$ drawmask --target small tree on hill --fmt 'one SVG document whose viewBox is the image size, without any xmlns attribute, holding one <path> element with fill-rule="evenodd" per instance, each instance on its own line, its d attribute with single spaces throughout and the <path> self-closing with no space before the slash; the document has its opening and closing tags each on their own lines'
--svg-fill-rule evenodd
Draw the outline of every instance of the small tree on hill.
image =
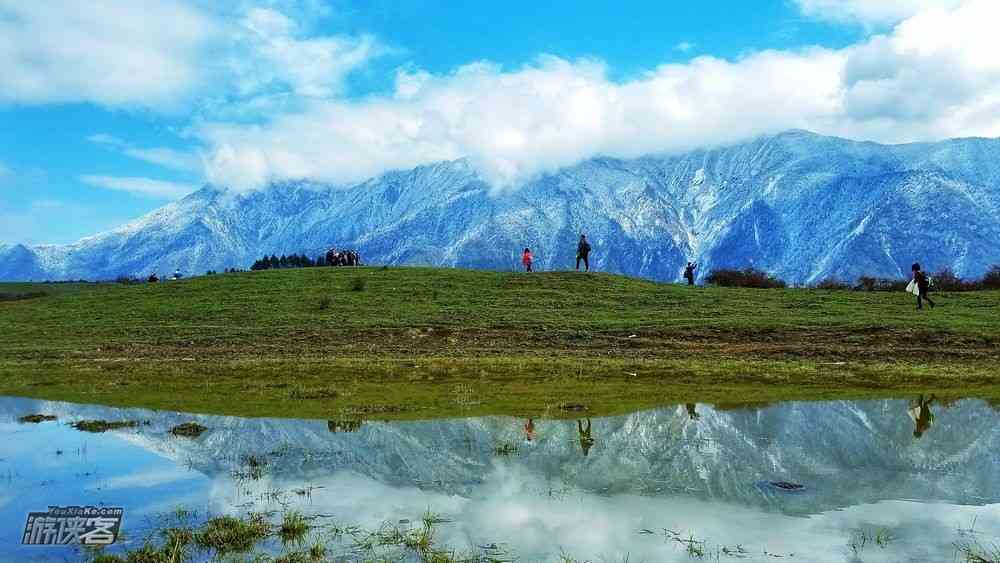
<svg viewBox="0 0 1000 563">
<path fill-rule="evenodd" d="M 985 274 L 980 283 L 984 289 L 996 290 L 1000 290 L 1000 265 L 993 265 L 989 271 Z"/>
<path fill-rule="evenodd" d="M 705 278 L 708 284 L 724 287 L 743 287 L 763 289 L 780 288 L 786 287 L 786 283 L 782 280 L 771 275 L 769 273 L 751 268 L 747 268 L 742 270 L 714 270 Z"/>
</svg>

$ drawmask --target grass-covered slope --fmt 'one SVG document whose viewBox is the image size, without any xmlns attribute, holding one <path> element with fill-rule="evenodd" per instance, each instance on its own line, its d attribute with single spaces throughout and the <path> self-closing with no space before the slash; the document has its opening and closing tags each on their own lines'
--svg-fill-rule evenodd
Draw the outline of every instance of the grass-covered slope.
<svg viewBox="0 0 1000 563">
<path fill-rule="evenodd" d="M 553 273 L 523 274 L 420 268 L 323 268 L 222 275 L 148 285 L 0 285 L 0 292 L 23 293 L 49 289 L 49 296 L 0 303 L 0 393 L 98 402 L 244 414 L 323 416 L 376 413 L 418 416 L 464 409 L 477 412 L 532 412 L 569 401 L 608 411 L 677 400 L 733 401 L 926 389 L 986 393 L 1000 380 L 1000 292 L 938 294 L 939 308 L 917 312 L 908 294 L 839 291 L 690 288 L 602 274 Z"/>
</svg>

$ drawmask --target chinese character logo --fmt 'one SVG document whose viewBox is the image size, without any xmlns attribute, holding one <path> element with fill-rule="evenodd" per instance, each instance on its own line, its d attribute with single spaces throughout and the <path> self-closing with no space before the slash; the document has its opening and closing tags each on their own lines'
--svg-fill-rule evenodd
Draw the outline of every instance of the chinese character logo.
<svg viewBox="0 0 1000 563">
<path fill-rule="evenodd" d="M 122 508 L 79 506 L 59 507 L 50 505 L 48 512 L 31 512 L 28 516 L 23 536 L 22 543 L 26 545 L 69 545 L 73 544 L 92 545 L 110 545 L 116 541 L 120 529 L 123 512 Z"/>
</svg>

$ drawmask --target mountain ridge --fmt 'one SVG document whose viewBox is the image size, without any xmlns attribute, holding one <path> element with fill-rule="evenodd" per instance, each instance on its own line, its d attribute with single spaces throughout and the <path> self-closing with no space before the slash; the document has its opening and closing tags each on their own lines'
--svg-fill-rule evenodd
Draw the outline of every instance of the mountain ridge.
<svg viewBox="0 0 1000 563">
<path fill-rule="evenodd" d="M 686 260 L 700 261 L 702 277 L 712 268 L 752 266 L 768 270 L 794 283 L 812 283 L 828 277 L 852 280 L 861 275 L 905 277 L 910 262 L 920 261 L 930 270 L 947 267 L 964 276 L 978 276 L 1000 259 L 1000 188 L 1000 139 L 956 139 L 932 143 L 888 145 L 821 136 L 807 131 L 794 130 L 725 147 L 632 159 L 597 157 L 539 177 L 516 190 L 498 191 L 480 178 L 469 161 L 462 159 L 390 172 L 346 188 L 302 180 L 278 182 L 262 190 L 239 194 L 210 185 L 116 229 L 64 245 L 0 245 L 0 280 L 55 279 L 104 279 L 180 269 L 188 273 L 247 266 L 264 254 L 320 253 L 329 246 L 357 247 L 368 262 L 496 269 L 517 268 L 519 250 L 529 245 L 535 251 L 538 268 L 571 269 L 578 234 L 585 231 L 595 247 L 592 263 L 597 269 L 660 280 L 678 280 Z"/>
</svg>

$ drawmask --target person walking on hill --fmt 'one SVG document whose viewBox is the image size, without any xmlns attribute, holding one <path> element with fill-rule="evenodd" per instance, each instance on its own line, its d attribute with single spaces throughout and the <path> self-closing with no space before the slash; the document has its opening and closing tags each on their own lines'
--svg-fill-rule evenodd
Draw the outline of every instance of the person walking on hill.
<svg viewBox="0 0 1000 563">
<path fill-rule="evenodd" d="M 585 271 L 589 272 L 589 254 L 591 250 L 591 246 L 587 240 L 585 234 L 581 234 L 577 249 L 576 266 L 576 270 L 579 271 L 581 259 L 585 266 Z"/>
<path fill-rule="evenodd" d="M 918 310 L 922 310 L 923 306 L 922 301 L 926 301 L 933 309 L 936 305 L 928 296 L 929 287 L 930 283 L 927 275 L 923 272 L 919 263 L 914 263 L 911 267 L 913 275 L 913 281 L 916 285 L 918 291 L 916 297 Z"/>
<path fill-rule="evenodd" d="M 687 281 L 687 285 L 692 286 L 694 285 L 694 272 L 697 267 L 697 263 L 688 262 L 684 272 L 684 277 Z"/>
<path fill-rule="evenodd" d="M 525 248 L 522 255 L 522 262 L 525 268 L 525 272 L 533 272 L 533 254 L 530 248 Z"/>
</svg>

